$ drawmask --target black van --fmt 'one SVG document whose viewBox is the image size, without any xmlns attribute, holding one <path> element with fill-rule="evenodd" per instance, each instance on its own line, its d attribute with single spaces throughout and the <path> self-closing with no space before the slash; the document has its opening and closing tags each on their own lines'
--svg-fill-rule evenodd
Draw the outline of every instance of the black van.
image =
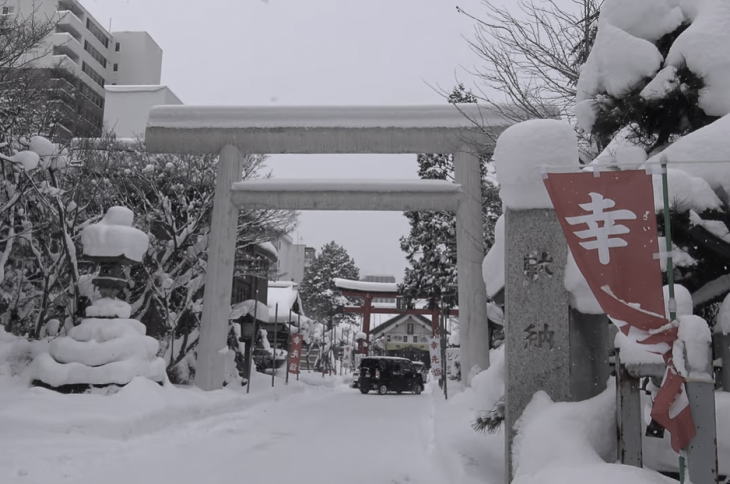
<svg viewBox="0 0 730 484">
<path fill-rule="evenodd" d="M 382 395 L 391 390 L 400 393 L 404 391 L 420 394 L 424 387 L 422 375 L 409 359 L 397 357 L 366 357 L 361 360 L 358 384 L 361 393 L 366 394 L 372 389 Z"/>
</svg>

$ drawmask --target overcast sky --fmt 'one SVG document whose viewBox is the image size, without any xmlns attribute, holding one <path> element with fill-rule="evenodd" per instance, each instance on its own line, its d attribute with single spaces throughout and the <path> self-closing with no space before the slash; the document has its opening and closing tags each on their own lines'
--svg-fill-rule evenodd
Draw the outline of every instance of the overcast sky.
<svg viewBox="0 0 730 484">
<path fill-rule="evenodd" d="M 456 4 L 479 13 L 480 0 L 81 0 L 96 18 L 113 30 L 147 30 L 163 49 L 162 80 L 187 104 L 258 105 L 334 105 L 437 104 L 445 102 L 433 86 L 449 89 L 459 80 L 472 81 L 468 71 L 479 63 L 463 38 L 472 36 L 473 22 L 456 11 Z M 392 274 L 400 281 L 406 263 L 397 240 L 408 231 L 407 221 L 399 212 L 302 212 L 298 229 L 293 235 L 296 240 L 318 248 L 333 239 L 349 250 L 363 274 Z M 417 178 L 415 155 L 292 155 L 271 157 L 269 163 L 275 178 Z"/>
</svg>

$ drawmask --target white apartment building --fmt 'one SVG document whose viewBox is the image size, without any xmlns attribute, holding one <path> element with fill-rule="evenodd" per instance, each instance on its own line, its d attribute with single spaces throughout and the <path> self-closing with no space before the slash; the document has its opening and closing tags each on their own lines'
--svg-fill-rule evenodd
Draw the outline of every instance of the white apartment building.
<svg viewBox="0 0 730 484">
<path fill-rule="evenodd" d="M 32 55 L 35 59 L 31 62 L 33 67 L 50 70 L 49 78 L 54 88 L 59 91 L 59 102 L 67 104 L 68 113 L 65 117 L 71 122 L 81 119 L 87 122 L 85 126 L 67 126 L 68 135 L 98 135 L 101 131 L 105 110 L 106 86 L 121 85 L 160 85 L 162 50 L 147 32 L 110 32 L 89 13 L 78 0 L 2 0 L 0 14 L 17 16 L 21 19 L 31 17 L 40 20 L 58 20 L 55 32 L 51 33 Z M 69 93 L 73 92 L 76 86 L 84 97 L 76 103 L 63 96 L 64 89 Z M 62 72 L 70 73 L 73 77 L 65 76 Z M 75 78 L 79 81 L 75 87 Z"/>
<path fill-rule="evenodd" d="M 114 133 L 117 138 L 143 138 L 150 109 L 156 105 L 182 104 L 181 100 L 165 85 L 105 85 L 104 125 L 105 129 Z"/>
<path fill-rule="evenodd" d="M 296 244 L 289 235 L 285 235 L 273 242 L 278 252 L 278 258 L 275 271 L 277 279 L 281 281 L 292 281 L 298 284 L 302 282 L 305 266 L 305 244 Z"/>
</svg>

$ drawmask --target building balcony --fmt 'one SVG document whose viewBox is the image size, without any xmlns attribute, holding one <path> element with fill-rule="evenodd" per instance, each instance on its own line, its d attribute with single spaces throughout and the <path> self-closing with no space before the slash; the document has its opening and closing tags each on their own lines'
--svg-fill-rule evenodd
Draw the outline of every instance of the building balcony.
<svg viewBox="0 0 730 484">
<path fill-rule="evenodd" d="M 70 57 L 65 53 L 56 53 L 54 48 L 54 54 L 46 56 L 38 60 L 34 65 L 39 68 L 60 69 L 64 70 L 77 77 L 80 69 L 78 64 Z"/>
<path fill-rule="evenodd" d="M 79 64 L 80 62 L 80 56 L 79 52 L 74 49 L 73 46 L 68 43 L 64 43 L 59 45 L 54 45 L 52 51 L 52 55 L 65 56 L 71 59 L 74 63 Z"/>
<path fill-rule="evenodd" d="M 83 38 L 81 33 L 84 31 L 84 24 L 74 12 L 69 10 L 58 10 L 59 20 L 57 26 L 57 31 L 66 32 L 70 33 L 73 37 L 79 41 Z"/>
<path fill-rule="evenodd" d="M 65 93 L 70 95 L 74 95 L 76 91 L 76 87 L 73 83 L 66 79 L 57 77 L 51 77 L 51 88 L 56 90 L 65 92 Z"/>
<path fill-rule="evenodd" d="M 71 36 L 75 41 L 80 43 L 82 39 L 82 34 L 74 29 L 72 25 L 67 23 L 68 24 L 56 24 L 56 34 L 67 34 Z"/>
<path fill-rule="evenodd" d="M 62 31 L 58 31 L 50 35 L 50 40 L 53 46 L 65 46 L 72 50 L 78 54 L 82 53 L 82 45 L 80 41 L 72 34 L 68 32 Z"/>
<path fill-rule="evenodd" d="M 58 12 L 65 11 L 69 11 L 79 18 L 84 17 L 84 9 L 74 0 L 58 0 Z"/>
</svg>

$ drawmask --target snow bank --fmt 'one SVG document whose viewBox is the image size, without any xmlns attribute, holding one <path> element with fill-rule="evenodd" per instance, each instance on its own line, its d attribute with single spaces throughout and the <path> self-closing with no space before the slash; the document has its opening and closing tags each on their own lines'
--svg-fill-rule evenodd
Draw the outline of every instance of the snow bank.
<svg viewBox="0 0 730 484">
<path fill-rule="evenodd" d="M 599 22 L 599 26 L 594 45 L 585 64 L 581 68 L 580 75 L 577 85 L 576 101 L 582 101 L 591 98 L 597 94 L 605 92 L 612 96 L 620 97 L 644 79 L 652 77 L 659 69 L 663 60 L 662 56 L 655 45 L 647 40 L 632 35 L 608 22 L 603 16 L 603 10 Z M 611 1 L 604 4 L 609 6 Z"/>
<path fill-rule="evenodd" d="M 48 350 L 49 340 L 32 341 L 14 335 L 5 331 L 4 327 L 0 325 L 0 381 L 7 379 L 20 378 L 36 356 Z"/>
<path fill-rule="evenodd" d="M 718 209 L 722 207 L 722 203 L 707 181 L 696 176 L 692 176 L 681 170 L 668 168 L 667 173 L 667 180 L 670 208 L 683 212 L 690 210 L 701 212 L 708 209 Z M 658 213 L 664 209 L 662 177 L 659 173 L 652 176 L 655 209 Z"/>
<path fill-rule="evenodd" d="M 679 80 L 677 75 L 678 71 L 675 66 L 668 65 L 661 69 L 651 81 L 644 87 L 640 93 L 641 97 L 647 100 L 657 100 L 664 99 L 667 95 L 680 87 Z"/>
<path fill-rule="evenodd" d="M 504 396 L 505 388 L 505 363 L 504 358 L 505 346 L 503 345 L 498 348 L 490 351 L 490 367 L 474 376 L 471 382 L 471 388 L 478 403 L 485 409 L 491 409 Z"/>
<path fill-rule="evenodd" d="M 722 220 L 707 220 L 703 219 L 696 213 L 693 210 L 690 214 L 690 226 L 694 226 L 699 225 L 719 239 L 730 245 L 730 231 Z"/>
<path fill-rule="evenodd" d="M 483 260 L 482 267 L 482 274 L 486 288 L 487 297 L 492 298 L 504 287 L 505 281 L 505 226 L 504 215 L 500 215 L 495 225 L 494 234 L 494 243 Z"/>
<path fill-rule="evenodd" d="M 648 351 L 649 347 L 646 345 L 638 343 L 635 339 L 626 336 L 619 330 L 614 337 L 614 348 L 619 349 L 620 358 L 622 363 L 637 364 L 651 364 L 664 365 L 664 361 L 660 353 Z"/>
<path fill-rule="evenodd" d="M 46 138 L 41 136 L 32 136 L 29 141 L 29 150 L 30 150 L 36 153 L 41 157 L 48 157 L 57 155 L 59 151 L 57 145 L 53 143 Z"/>
<path fill-rule="evenodd" d="M 647 336 L 634 328 L 630 328 L 628 336 L 619 331 L 617 332 L 614 339 L 614 347 L 618 349 L 620 353 L 620 358 L 623 363 L 639 364 L 650 364 L 663 365 L 664 362 L 661 354 L 670 348 L 664 344 L 651 345 L 641 344 L 637 341 Z M 691 294 L 683 285 L 675 284 L 674 288 L 675 292 L 675 298 L 677 305 L 677 316 L 679 317 L 693 314 L 693 303 Z M 663 288 L 665 309 L 666 316 L 669 317 L 669 313 L 667 305 L 668 299 L 668 287 L 666 284 Z M 614 322 L 619 327 L 623 327 L 626 323 L 615 319 Z"/>
<path fill-rule="evenodd" d="M 134 214 L 128 207 L 116 206 L 110 208 L 99 223 L 89 225 L 82 230 L 81 237 L 85 255 L 100 257 L 114 257 L 123 256 L 137 262 L 141 262 L 147 250 L 149 243 L 148 235 L 132 226 Z"/>
<path fill-rule="evenodd" d="M 601 20 L 625 31 L 630 34 L 653 42 L 680 26 L 685 19 L 684 15 L 676 0 L 644 0 L 640 1 L 632 0 L 607 0 L 602 6 L 600 13 Z"/>
<path fill-rule="evenodd" d="M 674 284 L 674 293 L 676 305 L 676 313 L 678 316 L 683 315 L 689 315 L 693 314 L 693 307 L 694 307 L 691 293 L 687 288 L 680 284 Z M 665 311 L 666 318 L 669 318 L 669 310 L 668 306 L 669 296 L 669 285 L 663 285 L 663 292 Z"/>
<path fill-rule="evenodd" d="M 730 4 L 725 0 L 706 0 L 698 3 L 699 10 L 691 25 L 676 39 L 667 55 L 666 63 L 679 68 L 685 65 L 694 73 L 702 78 L 705 85 L 700 91 L 698 105 L 707 114 L 713 116 L 723 116 L 730 113 L 730 51 L 726 48 L 730 43 Z"/>
<path fill-rule="evenodd" d="M 602 152 L 594 159 L 591 165 L 596 166 L 606 165 L 617 166 L 623 169 L 635 169 L 642 165 L 647 159 L 647 154 L 643 147 L 631 140 L 631 135 L 633 131 L 631 126 L 624 128 L 617 133 Z"/>
<path fill-rule="evenodd" d="M 467 388 L 462 387 L 461 382 L 448 381 L 449 400 L 444 401 L 439 392 L 439 388 L 434 385 L 432 389 L 435 406 L 433 443 L 434 450 L 433 454 L 441 463 L 448 473 L 450 482 L 462 484 L 479 484 L 485 482 L 485 478 L 490 482 L 504 482 L 504 435 L 501 427 L 494 433 L 482 433 L 471 430 L 477 416 L 493 408 L 504 392 L 504 346 L 490 351 L 490 368 L 479 373 L 472 379 L 471 386 Z"/>
<path fill-rule="evenodd" d="M 674 267 L 687 267 L 696 265 L 697 261 L 690 254 L 683 250 L 673 243 L 672 246 L 672 258 Z M 661 235 L 658 239 L 658 247 L 662 250 L 666 250 L 665 238 Z M 667 257 L 660 257 L 660 269 L 664 272 L 666 271 Z"/>
<path fill-rule="evenodd" d="M 169 384 L 161 385 L 142 377 L 135 378 L 112 395 L 101 391 L 82 394 L 63 394 L 36 387 L 5 386 L 0 394 L 0 427 L 6 435 L 28 436 L 48 432 L 58 432 L 66 434 L 96 435 L 115 438 L 128 438 L 203 417 L 208 417 L 238 410 L 243 406 L 271 400 L 272 396 L 301 391 L 306 387 L 292 382 L 286 388 L 282 385 L 272 391 L 269 376 L 256 373 L 252 386 L 252 395 L 247 395 L 228 389 L 205 391 L 192 387 L 177 387 Z"/>
<path fill-rule="evenodd" d="M 587 314 L 603 314 L 603 310 L 598 302 L 584 277 L 580 271 L 569 249 L 567 258 L 564 279 L 564 288 L 568 291 L 570 300 L 570 305 L 582 313 Z"/>
<path fill-rule="evenodd" d="M 576 136 L 573 128 L 567 123 L 559 120 L 537 119 L 519 123 L 507 128 L 498 138 L 494 152 L 497 174 L 500 185 L 500 197 L 505 205 L 514 209 L 551 208 L 551 203 L 542 179 L 543 170 L 550 167 L 570 167 L 578 168 L 578 153 Z"/>
<path fill-rule="evenodd" d="M 606 463 L 604 459 L 614 460 L 615 451 L 615 389 L 610 383 L 607 390 L 594 398 L 580 402 L 566 402 L 554 403 L 545 392 L 537 392 L 517 423 L 518 432 L 513 447 L 513 461 L 515 468 L 514 484 L 581 484 L 588 482 L 595 484 L 612 484 L 619 482 L 626 484 L 668 483 L 675 482 L 652 471 L 624 465 Z"/>
<path fill-rule="evenodd" d="M 20 151 L 9 158 L 12 162 L 22 167 L 25 171 L 29 171 L 35 169 L 38 165 L 40 161 L 38 154 L 32 151 Z"/>
<path fill-rule="evenodd" d="M 678 140 L 663 151 L 647 160 L 648 164 L 658 165 L 662 156 L 666 156 L 670 167 L 675 166 L 691 176 L 703 178 L 715 192 L 721 189 L 730 194 L 730 171 L 727 164 L 718 162 L 727 162 L 730 151 L 730 115 L 726 115 L 710 124 L 688 134 Z"/>
<path fill-rule="evenodd" d="M 678 315 L 679 326 L 678 337 L 674 343 L 673 354 L 673 359 L 678 372 L 688 379 L 697 379 L 708 382 L 714 382 L 711 374 L 712 370 L 712 339 L 709 327 L 705 320 L 699 316 L 693 315 Z"/>
</svg>

